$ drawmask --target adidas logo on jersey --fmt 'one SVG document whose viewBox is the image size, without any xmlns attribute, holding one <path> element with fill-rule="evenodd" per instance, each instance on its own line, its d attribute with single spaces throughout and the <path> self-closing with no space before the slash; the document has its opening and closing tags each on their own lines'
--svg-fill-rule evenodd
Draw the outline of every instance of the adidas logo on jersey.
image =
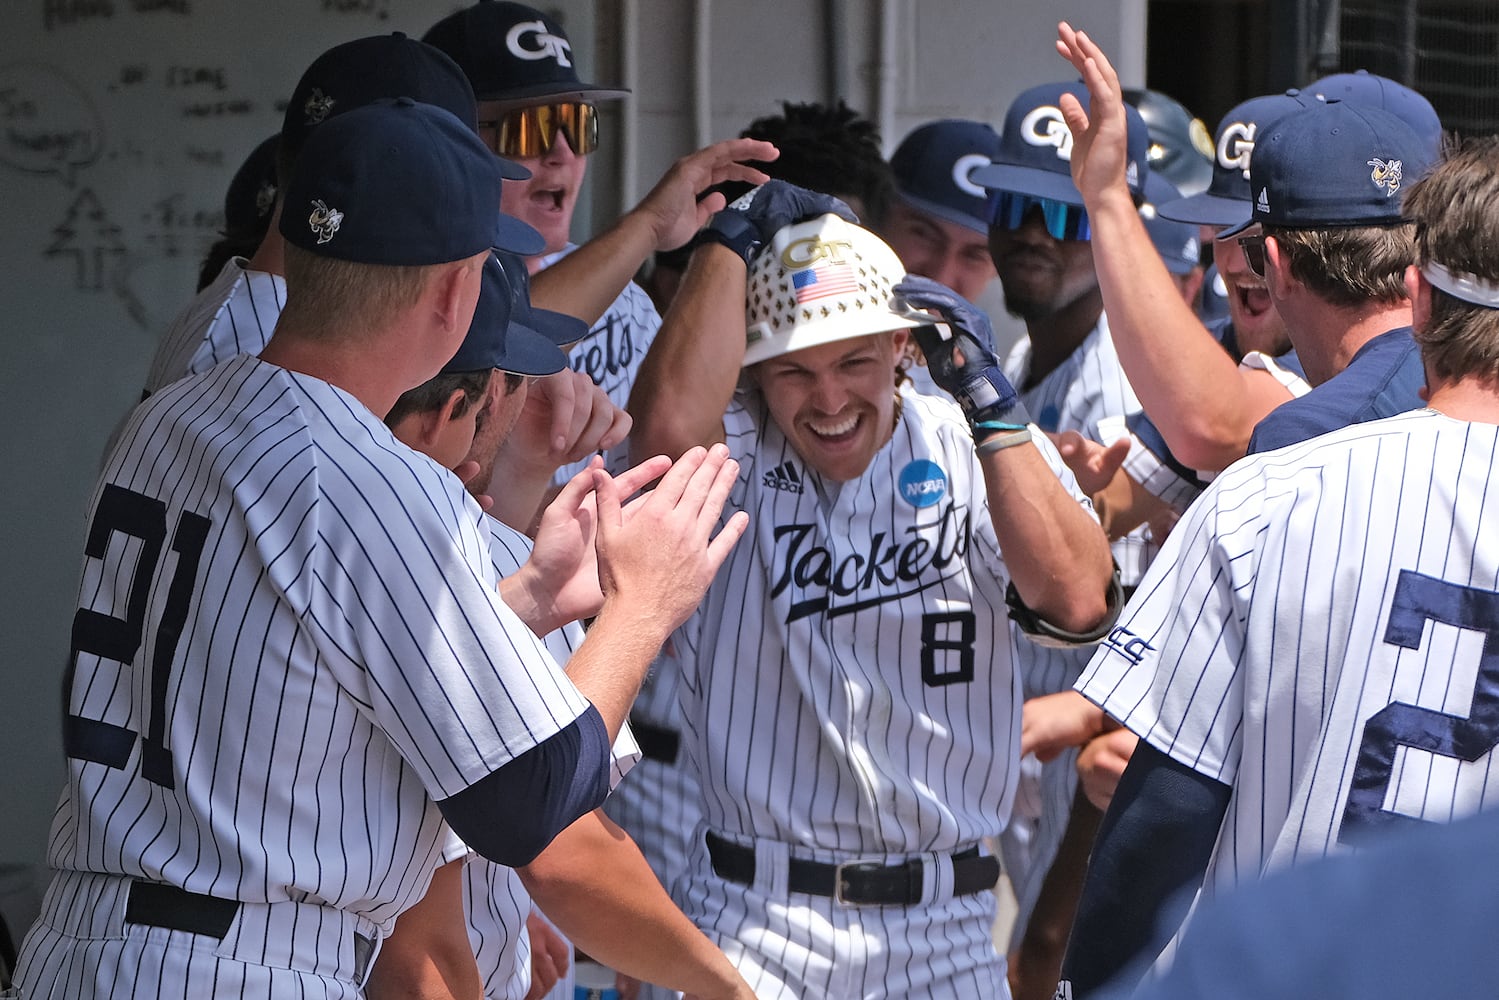
<svg viewBox="0 0 1499 1000">
<path fill-rule="evenodd" d="M 799 495 L 804 492 L 802 479 L 794 463 L 788 461 L 764 473 L 763 482 L 768 489 L 779 490 Z"/>
</svg>

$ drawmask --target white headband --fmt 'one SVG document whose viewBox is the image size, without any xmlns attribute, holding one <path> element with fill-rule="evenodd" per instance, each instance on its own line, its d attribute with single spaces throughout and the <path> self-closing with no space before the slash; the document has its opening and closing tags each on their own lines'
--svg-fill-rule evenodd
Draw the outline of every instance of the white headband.
<svg viewBox="0 0 1499 1000">
<path fill-rule="evenodd" d="M 1420 266 L 1421 273 L 1432 286 L 1460 300 L 1483 307 L 1499 309 L 1499 283 L 1474 275 L 1450 270 L 1442 264 L 1432 261 Z"/>
</svg>

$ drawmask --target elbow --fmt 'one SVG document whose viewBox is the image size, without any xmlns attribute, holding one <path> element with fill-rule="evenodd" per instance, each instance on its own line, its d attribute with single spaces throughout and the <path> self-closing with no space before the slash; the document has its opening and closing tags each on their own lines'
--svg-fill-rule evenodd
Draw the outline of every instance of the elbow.
<svg viewBox="0 0 1499 1000">
<path fill-rule="evenodd" d="M 591 706 L 574 723 L 459 793 L 437 803 L 451 828 L 471 849 L 491 861 L 514 869 L 532 863 L 561 831 L 603 803 L 608 792 L 610 746 L 603 720 Z"/>
<path fill-rule="evenodd" d="M 1247 450 L 1250 428 L 1231 427 L 1221 423 L 1204 420 L 1193 422 L 1167 437 L 1167 442 L 1172 451 L 1183 464 L 1193 469 L 1203 471 L 1220 471 L 1244 455 Z"/>
</svg>

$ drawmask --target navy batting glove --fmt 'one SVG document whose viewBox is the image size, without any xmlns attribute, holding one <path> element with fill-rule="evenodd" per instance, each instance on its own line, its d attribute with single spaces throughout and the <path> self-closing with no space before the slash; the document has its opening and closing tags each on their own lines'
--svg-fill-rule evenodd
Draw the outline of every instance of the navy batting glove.
<svg viewBox="0 0 1499 1000">
<path fill-rule="evenodd" d="M 754 254 L 780 230 L 793 223 L 831 213 L 853 223 L 858 223 L 857 216 L 840 200 L 832 196 L 808 190 L 780 180 L 771 180 L 747 193 L 716 214 L 694 240 L 694 247 L 708 241 L 719 243 L 735 251 L 748 264 Z"/>
<path fill-rule="evenodd" d="M 891 291 L 913 317 L 931 310 L 947 328 L 945 332 L 932 324 L 915 327 L 912 332 L 926 359 L 934 383 L 953 395 L 966 414 L 977 438 L 996 431 L 1017 430 L 1029 424 L 1029 417 L 1017 393 L 1001 371 L 993 347 L 992 327 L 986 315 L 947 287 L 928 278 L 909 275 Z"/>
</svg>

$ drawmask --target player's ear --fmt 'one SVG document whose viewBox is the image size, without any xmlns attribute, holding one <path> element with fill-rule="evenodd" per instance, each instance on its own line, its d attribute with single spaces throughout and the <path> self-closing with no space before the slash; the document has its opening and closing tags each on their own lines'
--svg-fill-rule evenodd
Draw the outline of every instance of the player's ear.
<svg viewBox="0 0 1499 1000">
<path fill-rule="evenodd" d="M 430 289 L 432 308 L 439 318 L 444 331 L 456 335 L 461 331 L 466 332 L 472 320 L 473 308 L 477 301 L 476 297 L 470 298 L 471 293 L 477 288 L 479 266 L 470 259 L 439 266 Z"/>
<path fill-rule="evenodd" d="M 433 411 L 435 416 L 434 423 L 437 428 L 442 428 L 447 424 L 461 418 L 467 413 L 469 405 L 466 393 L 462 388 L 452 390 L 446 401 L 437 410 Z"/>
<path fill-rule="evenodd" d="M 1273 236 L 1266 235 L 1265 240 L 1265 281 L 1268 289 L 1272 289 L 1272 301 L 1276 295 L 1275 286 L 1284 289 L 1287 283 L 1293 280 L 1289 270 L 1289 259 L 1278 240 Z"/>
<path fill-rule="evenodd" d="M 1416 264 L 1407 265 L 1404 275 L 1404 283 L 1411 302 L 1413 319 L 1412 324 L 1414 331 L 1423 332 L 1430 320 L 1431 310 L 1431 286 Z"/>
</svg>

